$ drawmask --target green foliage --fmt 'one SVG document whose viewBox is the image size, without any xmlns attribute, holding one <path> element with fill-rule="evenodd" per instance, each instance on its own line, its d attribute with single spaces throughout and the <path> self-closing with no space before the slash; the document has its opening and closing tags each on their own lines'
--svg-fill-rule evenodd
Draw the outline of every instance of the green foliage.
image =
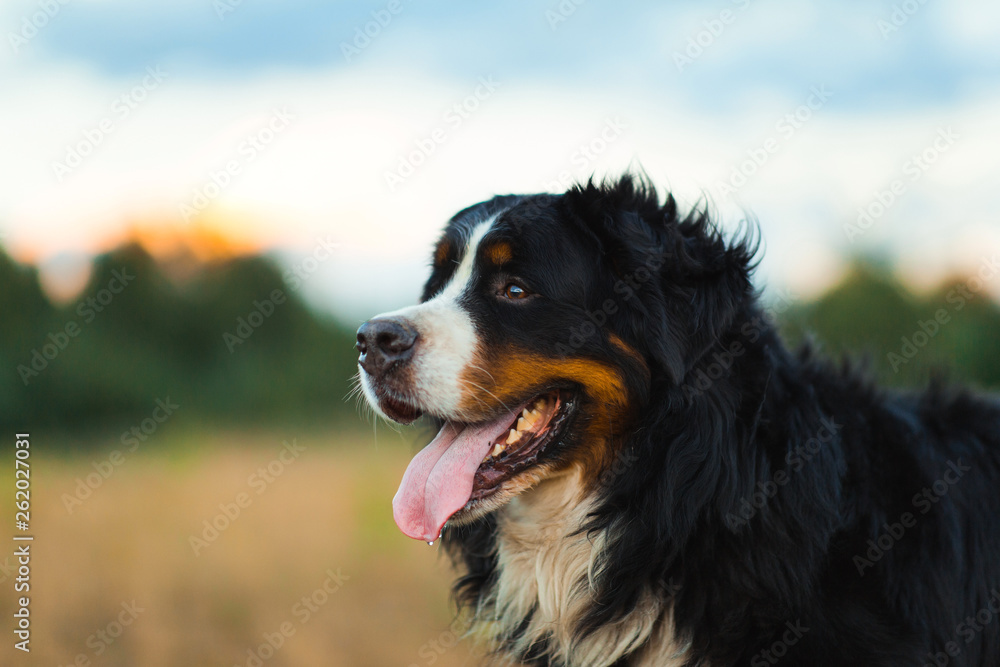
<svg viewBox="0 0 1000 667">
<path fill-rule="evenodd" d="M 868 360 L 879 381 L 896 386 L 911 386 L 925 383 L 934 372 L 952 381 L 962 381 L 986 388 L 1000 388 L 1000 307 L 987 296 L 977 279 L 951 281 L 929 294 L 919 296 L 912 293 L 883 269 L 858 262 L 840 284 L 815 302 L 794 305 L 783 317 L 782 328 L 787 340 L 794 343 L 802 340 L 808 335 L 818 342 L 825 353 L 837 357 L 845 355 Z"/>
<path fill-rule="evenodd" d="M 246 257 L 203 265 L 184 280 L 170 280 L 164 268 L 138 245 L 128 245 L 96 259 L 90 281 L 76 302 L 56 307 L 45 298 L 35 268 L 20 266 L 0 251 L 0 421 L 8 430 L 41 426 L 67 430 L 135 424 L 151 415 L 157 398 L 181 404 L 185 421 L 234 426 L 294 423 L 353 425 L 359 420 L 355 404 L 345 401 L 356 366 L 353 330 L 315 315 L 284 282 L 276 265 L 262 257 Z M 1000 388 L 1000 308 L 969 283 L 957 280 L 925 296 L 914 295 L 884 270 L 859 262 L 841 284 L 816 301 L 792 306 L 782 317 L 782 331 L 793 344 L 811 334 L 829 355 L 868 355 L 879 378 L 892 385 L 924 383 L 933 368 L 947 368 L 949 378 Z M 270 302 L 276 289 L 286 297 L 282 303 Z M 270 315 L 250 315 L 264 309 Z"/>
<path fill-rule="evenodd" d="M 337 323 L 317 318 L 285 284 L 277 267 L 264 258 L 250 257 L 205 266 L 197 275 L 183 282 L 173 282 L 140 246 L 128 245 L 97 259 L 89 283 L 75 302 L 63 307 L 51 306 L 40 289 L 35 271 L 15 265 L 6 255 L 0 254 L 0 313 L 0 355 L 5 371 L 0 378 L 0 422 L 14 428 L 53 426 L 72 429 L 103 424 L 111 420 L 139 420 L 152 414 L 157 397 L 181 404 L 186 419 L 241 424 L 293 420 L 324 421 L 356 418 L 356 408 L 344 402 L 355 368 L 354 333 Z M 270 301 L 276 289 L 285 296 L 281 304 Z M 238 331 L 238 317 L 248 324 Z M 270 315 L 250 315 L 263 310 Z"/>
</svg>

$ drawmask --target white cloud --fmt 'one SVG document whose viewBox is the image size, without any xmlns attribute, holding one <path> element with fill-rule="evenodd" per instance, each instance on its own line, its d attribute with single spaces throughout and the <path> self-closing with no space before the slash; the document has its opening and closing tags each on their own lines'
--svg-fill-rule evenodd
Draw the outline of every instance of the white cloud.
<svg viewBox="0 0 1000 667">
<path fill-rule="evenodd" d="M 657 183 L 670 186 L 689 205 L 715 186 L 769 136 L 778 136 L 776 121 L 802 104 L 809 91 L 773 91 L 747 101 L 739 110 L 706 116 L 653 88 L 628 93 L 498 79 L 500 87 L 457 128 L 445 123 L 444 112 L 473 92 L 478 82 L 369 66 L 309 73 L 278 71 L 222 82 L 187 79 L 181 64 L 163 64 L 171 76 L 113 128 L 82 166 L 59 183 L 51 166 L 111 112 L 111 103 L 140 81 L 105 78 L 83 66 L 25 61 L 4 74 L 5 101 L 0 131 L 0 180 L 0 222 L 14 251 L 43 256 L 96 249 L 138 217 L 179 217 L 179 207 L 232 159 L 242 167 L 214 203 L 222 211 L 253 212 L 259 234 L 274 245 L 305 252 L 319 235 L 332 234 L 345 248 L 335 265 L 326 266 L 305 291 L 316 300 L 345 306 L 353 317 L 414 299 L 424 275 L 425 256 L 444 221 L 460 208 L 498 193 L 538 191 L 566 170 L 575 178 L 616 172 L 641 163 Z M 925 148 L 939 126 L 951 125 L 963 136 L 900 200 L 857 246 L 889 245 L 912 265 L 914 257 L 965 256 L 971 238 L 996 239 L 998 201 L 993 177 L 1000 171 L 999 97 L 883 114 L 842 109 L 836 96 L 776 150 L 733 199 L 715 197 L 723 216 L 732 227 L 746 207 L 759 216 L 768 250 L 761 272 L 764 281 L 813 295 L 839 273 L 839 251 L 851 249 L 841 227 L 895 177 L 912 154 Z M 438 126 L 446 128 L 445 139 L 397 191 L 390 191 L 383 176 Z M 294 121 L 250 161 L 238 149 L 247 136 L 264 128 L 273 109 L 282 107 L 294 113 Z M 617 116 L 628 126 L 593 160 L 580 159 L 580 146 L 596 139 L 607 122 Z M 925 278 L 952 270 L 948 263 L 923 260 Z M 787 19 L 798 26 L 808 14 Z"/>
</svg>

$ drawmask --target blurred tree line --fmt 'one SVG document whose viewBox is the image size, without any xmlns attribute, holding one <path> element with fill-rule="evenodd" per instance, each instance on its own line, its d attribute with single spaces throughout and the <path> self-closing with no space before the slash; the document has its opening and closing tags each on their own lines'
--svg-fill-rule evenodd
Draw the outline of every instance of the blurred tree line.
<svg viewBox="0 0 1000 667">
<path fill-rule="evenodd" d="M 356 402 L 345 400 L 355 371 L 354 330 L 313 313 L 283 279 L 280 269 L 266 257 L 243 257 L 201 264 L 183 280 L 168 278 L 168 271 L 138 244 L 129 244 L 96 259 L 87 287 L 69 305 L 53 305 L 41 288 L 36 270 L 0 254 L 0 421 L 8 430 L 48 426 L 76 430 L 150 416 L 158 399 L 180 404 L 186 418 L 215 425 L 252 425 L 284 422 L 336 424 L 359 420 Z M 814 302 L 794 305 L 780 315 L 780 325 L 791 344 L 810 334 L 830 356 L 867 354 L 878 379 L 895 386 L 924 383 L 934 367 L 949 368 L 948 377 L 992 388 L 1000 387 L 1000 309 L 971 278 L 953 281 L 926 295 L 915 295 L 882 269 L 859 262 L 840 284 Z"/>
<path fill-rule="evenodd" d="M 987 286 L 992 281 L 1000 282 L 1000 274 L 994 275 L 989 265 L 981 266 L 978 274 L 948 280 L 929 293 L 915 295 L 878 263 L 856 260 L 843 281 L 816 301 L 794 305 L 781 315 L 781 330 L 792 345 L 810 336 L 827 356 L 839 359 L 846 354 L 866 362 L 878 381 L 891 386 L 921 386 L 934 374 L 951 381 L 993 390 L 1000 388 L 1000 306 L 989 297 Z"/>
<path fill-rule="evenodd" d="M 97 258 L 84 291 L 66 306 L 54 306 L 45 296 L 34 267 L 22 266 L 0 251 L 0 421 L 10 429 L 46 426 L 87 429 L 121 418 L 140 419 L 151 415 L 157 398 L 179 404 L 186 419 L 246 425 L 288 420 L 333 421 L 356 418 L 356 404 L 344 402 L 356 367 L 353 331 L 333 321 L 317 317 L 285 283 L 277 266 L 265 257 L 244 257 L 202 264 L 183 281 L 169 279 L 161 266 L 138 244 L 130 244 Z"/>
</svg>

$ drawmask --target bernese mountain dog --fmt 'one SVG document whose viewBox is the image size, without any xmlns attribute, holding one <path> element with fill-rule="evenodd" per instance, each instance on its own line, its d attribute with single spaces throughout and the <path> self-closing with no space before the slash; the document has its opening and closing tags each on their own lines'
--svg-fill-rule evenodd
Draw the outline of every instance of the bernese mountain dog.
<svg viewBox="0 0 1000 667">
<path fill-rule="evenodd" d="M 750 282 L 759 238 L 753 225 L 736 235 L 722 233 L 703 209 L 680 215 L 674 197 L 661 198 L 645 178 L 626 175 L 618 180 L 580 185 L 558 195 L 499 196 L 455 214 L 440 237 L 420 304 L 374 317 L 358 329 L 360 380 L 365 396 L 380 415 L 405 425 L 425 416 L 439 430 L 407 467 L 392 505 L 395 523 L 410 538 L 443 544 L 461 572 L 455 590 L 472 635 L 486 641 L 490 664 L 574 667 L 623 666 L 1000 666 L 1000 401 L 937 382 L 914 393 L 880 390 L 851 364 L 831 364 L 817 357 L 809 345 L 790 353 Z"/>
</svg>

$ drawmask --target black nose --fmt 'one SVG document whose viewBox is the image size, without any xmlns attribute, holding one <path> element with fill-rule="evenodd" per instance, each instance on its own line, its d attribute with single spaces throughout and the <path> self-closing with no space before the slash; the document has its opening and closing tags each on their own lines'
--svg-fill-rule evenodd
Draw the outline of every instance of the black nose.
<svg viewBox="0 0 1000 667">
<path fill-rule="evenodd" d="M 413 348 L 418 336 L 415 328 L 406 320 L 399 318 L 376 318 L 366 322 L 358 329 L 356 349 L 360 352 L 359 363 L 370 375 L 379 376 L 385 373 L 394 363 L 405 361 L 412 356 Z"/>
</svg>

